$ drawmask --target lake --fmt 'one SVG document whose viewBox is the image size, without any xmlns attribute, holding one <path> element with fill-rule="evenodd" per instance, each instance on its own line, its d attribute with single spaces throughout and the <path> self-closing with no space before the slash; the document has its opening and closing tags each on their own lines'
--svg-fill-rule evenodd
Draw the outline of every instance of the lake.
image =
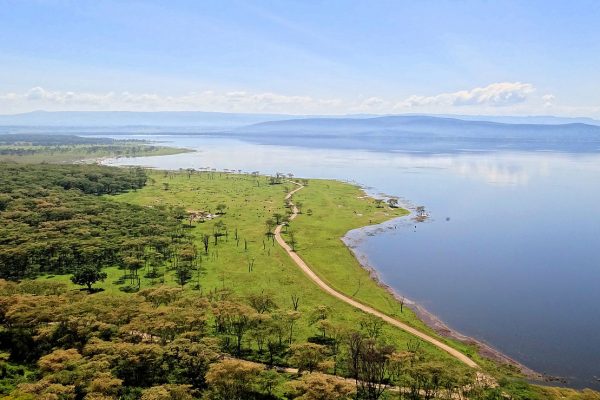
<svg viewBox="0 0 600 400">
<path fill-rule="evenodd" d="M 313 147 L 309 148 L 258 144 L 220 137 L 163 135 L 159 136 L 129 136 L 134 138 L 160 140 L 169 145 L 192 148 L 199 152 L 169 156 L 111 160 L 109 164 L 150 166 L 168 169 L 213 167 L 266 173 L 293 172 L 296 176 L 348 180 L 367 186 L 370 192 L 396 195 L 413 205 L 424 205 L 430 214 L 429 221 L 415 225 L 407 217 L 393 223 L 376 235 L 363 235 L 356 248 L 377 270 L 385 282 L 401 294 L 419 303 L 457 331 L 481 340 L 538 372 L 567 378 L 570 386 L 600 388 L 600 221 L 600 153 L 519 152 L 471 150 L 442 154 L 421 152 L 342 150 Z"/>
</svg>

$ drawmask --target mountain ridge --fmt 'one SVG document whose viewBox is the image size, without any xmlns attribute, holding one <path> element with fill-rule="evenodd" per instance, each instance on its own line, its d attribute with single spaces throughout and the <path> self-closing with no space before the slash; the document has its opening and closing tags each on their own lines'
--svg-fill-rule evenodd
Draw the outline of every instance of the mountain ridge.
<svg viewBox="0 0 600 400">
<path fill-rule="evenodd" d="M 317 119 L 328 120 L 353 119 L 358 120 L 394 117 L 427 117 L 443 119 L 455 119 L 468 122 L 490 122 L 510 124 L 545 125 L 562 125 L 570 123 L 583 123 L 587 125 L 600 126 L 600 120 L 582 117 L 530 116 L 496 116 L 474 115 L 418 114 L 403 114 L 387 115 L 365 114 L 329 115 L 302 115 L 267 113 L 240 113 L 197 111 L 50 111 L 39 110 L 24 113 L 12 114 L 0 114 L 0 126 L 21 126 L 56 127 L 60 126 L 73 127 L 94 127 L 153 126 L 210 129 L 231 129 L 264 122 L 291 120 Z"/>
</svg>

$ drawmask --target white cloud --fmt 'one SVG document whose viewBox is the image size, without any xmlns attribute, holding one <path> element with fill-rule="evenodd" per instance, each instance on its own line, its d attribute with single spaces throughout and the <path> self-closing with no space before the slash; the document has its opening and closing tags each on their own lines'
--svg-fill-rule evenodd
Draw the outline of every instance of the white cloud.
<svg viewBox="0 0 600 400">
<path fill-rule="evenodd" d="M 260 93 L 252 93 L 244 91 L 217 92 L 213 91 L 192 92 L 187 94 L 176 96 L 151 93 L 138 93 L 122 92 L 94 93 L 63 91 L 50 91 L 40 87 L 34 87 L 22 93 L 10 93 L 0 94 L 0 106 L 4 109 L 12 109 L 16 112 L 39 108 L 50 110 L 131 110 L 143 111 L 168 110 L 195 110 L 245 112 L 280 112 L 303 113 L 324 113 L 342 105 L 342 101 L 338 99 L 318 99 L 308 96 L 284 95 L 270 92 Z"/>
<path fill-rule="evenodd" d="M 350 109 L 351 112 L 380 113 L 384 113 L 388 112 L 392 107 L 392 102 L 379 97 L 369 97 L 361 101 L 359 101 L 357 105 L 352 105 Z"/>
<path fill-rule="evenodd" d="M 443 93 L 432 96 L 421 96 L 413 95 L 395 105 L 395 108 L 400 109 L 428 106 L 492 106 L 496 107 L 512 105 L 525 102 L 530 94 L 536 90 L 531 83 L 511 82 L 499 82 L 483 87 L 449 93 Z"/>
<path fill-rule="evenodd" d="M 542 98 L 541 98 L 544 103 L 544 106 L 549 107 L 553 105 L 556 99 L 556 98 L 554 95 L 550 94 L 545 94 L 547 95 L 543 95 Z"/>
<path fill-rule="evenodd" d="M 537 95 L 533 84 L 520 82 L 497 82 L 486 86 L 429 96 L 413 95 L 402 100 L 371 96 L 362 96 L 355 98 L 322 98 L 305 95 L 292 95 L 270 92 L 251 92 L 242 90 L 228 91 L 205 90 L 176 95 L 168 95 L 155 93 L 109 92 L 102 93 L 52 90 L 36 87 L 20 92 L 0 93 L 0 114 L 24 112 L 39 109 L 51 111 L 67 110 L 118 110 L 141 111 L 206 111 L 304 114 L 331 114 L 364 113 L 384 114 L 395 113 L 411 113 L 522 115 L 544 114 L 550 111 L 555 115 L 600 117 L 600 107 L 573 107 L 557 104 L 555 96 L 551 94 Z"/>
<path fill-rule="evenodd" d="M 70 91 L 65 92 L 57 91 L 48 91 L 41 87 L 35 87 L 30 89 L 23 94 L 9 93 L 6 95 L 12 100 L 19 100 L 34 103 L 51 103 L 63 105 L 109 105 L 114 98 L 114 93 L 110 92 L 105 94 L 81 93 L 77 93 Z"/>
</svg>

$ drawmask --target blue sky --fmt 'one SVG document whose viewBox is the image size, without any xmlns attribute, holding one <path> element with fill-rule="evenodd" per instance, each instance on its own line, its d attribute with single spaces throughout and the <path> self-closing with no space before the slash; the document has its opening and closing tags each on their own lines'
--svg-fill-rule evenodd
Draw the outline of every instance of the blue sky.
<svg viewBox="0 0 600 400">
<path fill-rule="evenodd" d="M 307 1 L 118 1 L 0 0 L 0 114 L 42 109 L 55 110 L 193 110 L 304 113 L 373 113 L 548 114 L 600 117 L 600 1 Z"/>
</svg>

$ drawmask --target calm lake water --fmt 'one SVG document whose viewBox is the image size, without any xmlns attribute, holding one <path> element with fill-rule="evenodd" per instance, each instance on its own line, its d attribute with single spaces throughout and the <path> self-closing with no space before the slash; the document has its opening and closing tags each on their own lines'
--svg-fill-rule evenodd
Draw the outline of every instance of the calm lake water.
<svg viewBox="0 0 600 400">
<path fill-rule="evenodd" d="M 407 217 L 397 222 L 397 229 L 387 229 L 374 236 L 366 236 L 358 246 L 385 281 L 399 293 L 421 304 L 457 331 L 484 341 L 536 371 L 567 378 L 571 386 L 600 388 L 600 222 L 600 154 L 569 154 L 545 152 L 467 152 L 452 154 L 435 154 L 323 149 L 262 145 L 215 137 L 163 136 L 151 138 L 173 145 L 197 149 L 197 153 L 118 160 L 112 164 L 141 165 L 170 169 L 207 167 L 237 169 L 266 173 L 293 172 L 296 176 L 350 180 L 369 186 L 374 194 L 380 192 L 399 196 L 412 204 L 424 205 L 431 214 L 430 221 L 415 226 Z"/>
</svg>

